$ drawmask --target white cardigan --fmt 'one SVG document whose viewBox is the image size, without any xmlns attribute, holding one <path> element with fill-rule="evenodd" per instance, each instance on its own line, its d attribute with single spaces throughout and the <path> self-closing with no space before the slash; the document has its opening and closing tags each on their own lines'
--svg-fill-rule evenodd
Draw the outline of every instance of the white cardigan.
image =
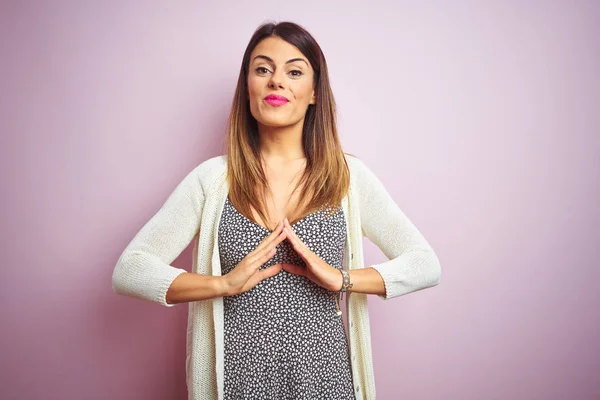
<svg viewBox="0 0 600 400">
<path fill-rule="evenodd" d="M 220 217 L 228 192 L 226 156 L 218 156 L 205 161 L 193 169 L 177 186 L 160 209 L 138 232 L 118 259 L 112 278 L 113 289 L 116 293 L 151 301 L 166 306 L 166 293 L 172 281 L 185 270 L 170 265 L 194 239 L 192 273 L 221 275 L 217 236 Z M 438 258 L 427 241 L 395 203 L 380 181 L 363 162 L 354 156 L 346 155 L 350 173 L 350 189 L 342 204 L 347 225 L 345 263 L 348 269 L 364 268 L 362 239 L 364 235 L 380 248 L 389 261 L 372 266 L 382 275 L 387 294 L 381 298 L 388 299 L 436 285 L 440 282 L 441 270 Z M 223 398 L 224 374 L 224 315 L 222 298 L 189 302 L 186 361 L 187 386 L 190 400 L 215 400 Z M 375 389 L 371 350 L 367 294 L 351 293 L 346 296 L 350 357 L 356 399 L 375 400 Z"/>
</svg>

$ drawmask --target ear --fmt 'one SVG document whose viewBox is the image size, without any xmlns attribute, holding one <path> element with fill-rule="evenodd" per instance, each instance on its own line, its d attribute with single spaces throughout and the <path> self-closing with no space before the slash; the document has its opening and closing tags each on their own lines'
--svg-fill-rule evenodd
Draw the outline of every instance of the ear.
<svg viewBox="0 0 600 400">
<path fill-rule="evenodd" d="M 310 104 L 314 104 L 312 105 L 316 104 L 316 96 L 314 90 L 313 90 L 310 102 L 308 103 Z"/>
</svg>

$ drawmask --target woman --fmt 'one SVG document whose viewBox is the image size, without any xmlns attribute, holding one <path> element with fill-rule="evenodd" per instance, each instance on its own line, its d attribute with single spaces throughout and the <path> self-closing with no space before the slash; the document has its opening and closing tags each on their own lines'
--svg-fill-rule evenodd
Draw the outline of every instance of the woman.
<svg viewBox="0 0 600 400">
<path fill-rule="evenodd" d="M 119 258 L 112 277 L 115 292 L 167 305 L 189 302 L 186 368 L 190 399 L 375 399 L 375 391 L 371 355 L 367 294 L 376 294 L 385 300 L 439 284 L 440 263 L 430 245 L 395 203 L 376 176 L 358 159 L 342 152 L 336 128 L 335 105 L 328 78 L 327 65 L 320 47 L 308 32 L 296 24 L 287 22 L 261 25 L 251 38 L 244 55 L 229 121 L 228 154 L 202 162 L 183 179 L 156 214 L 140 230 Z M 367 268 L 363 263 L 362 234 L 378 246 L 390 260 Z M 195 243 L 192 272 L 169 266 L 193 239 Z M 339 299 L 347 291 L 348 340 L 342 321 Z"/>
</svg>

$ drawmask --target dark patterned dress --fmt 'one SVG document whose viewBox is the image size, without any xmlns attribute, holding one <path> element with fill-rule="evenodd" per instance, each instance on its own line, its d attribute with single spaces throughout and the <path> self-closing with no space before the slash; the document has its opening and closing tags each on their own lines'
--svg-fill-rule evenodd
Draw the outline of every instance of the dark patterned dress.
<svg viewBox="0 0 600 400">
<path fill-rule="evenodd" d="M 334 293 L 317 285 L 305 277 L 282 271 L 276 276 L 266 279 L 249 291 L 233 296 L 224 297 L 224 396 L 225 400 L 252 399 L 305 400 L 332 399 L 341 400 L 354 399 L 352 378 L 346 336 L 341 316 L 337 314 Z M 330 210 L 320 210 L 310 214 L 295 223 L 292 228 L 303 243 L 331 266 L 341 268 L 346 236 L 346 226 L 342 207 L 330 217 Z M 272 232 L 247 218 L 235 209 L 227 197 L 219 225 L 218 244 L 223 275 L 229 272 Z M 279 262 L 306 266 L 288 241 L 278 244 L 275 256 L 260 268 L 265 268 Z"/>
</svg>

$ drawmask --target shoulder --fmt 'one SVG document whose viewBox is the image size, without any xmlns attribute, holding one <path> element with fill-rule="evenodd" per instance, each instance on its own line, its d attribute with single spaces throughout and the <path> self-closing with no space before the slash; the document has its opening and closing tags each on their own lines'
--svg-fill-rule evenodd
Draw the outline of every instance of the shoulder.
<svg viewBox="0 0 600 400">
<path fill-rule="evenodd" d="M 221 155 L 207 159 L 196 166 L 188 173 L 188 177 L 197 182 L 202 188 L 204 192 L 211 189 L 223 177 L 227 167 L 227 155 Z"/>
<path fill-rule="evenodd" d="M 347 164 L 352 178 L 361 179 L 366 175 L 372 174 L 372 173 L 365 163 L 361 159 L 354 155 L 348 153 L 344 153 Z"/>
<path fill-rule="evenodd" d="M 358 192 L 360 196 L 376 196 L 382 193 L 388 193 L 381 180 L 367 164 L 359 158 L 353 155 L 344 153 L 346 158 L 350 173 L 351 181 L 354 191 Z"/>
<path fill-rule="evenodd" d="M 200 177 L 204 179 L 210 179 L 221 174 L 226 170 L 227 164 L 227 156 L 225 155 L 215 156 L 204 161 L 194 168 L 194 172 Z"/>
</svg>

